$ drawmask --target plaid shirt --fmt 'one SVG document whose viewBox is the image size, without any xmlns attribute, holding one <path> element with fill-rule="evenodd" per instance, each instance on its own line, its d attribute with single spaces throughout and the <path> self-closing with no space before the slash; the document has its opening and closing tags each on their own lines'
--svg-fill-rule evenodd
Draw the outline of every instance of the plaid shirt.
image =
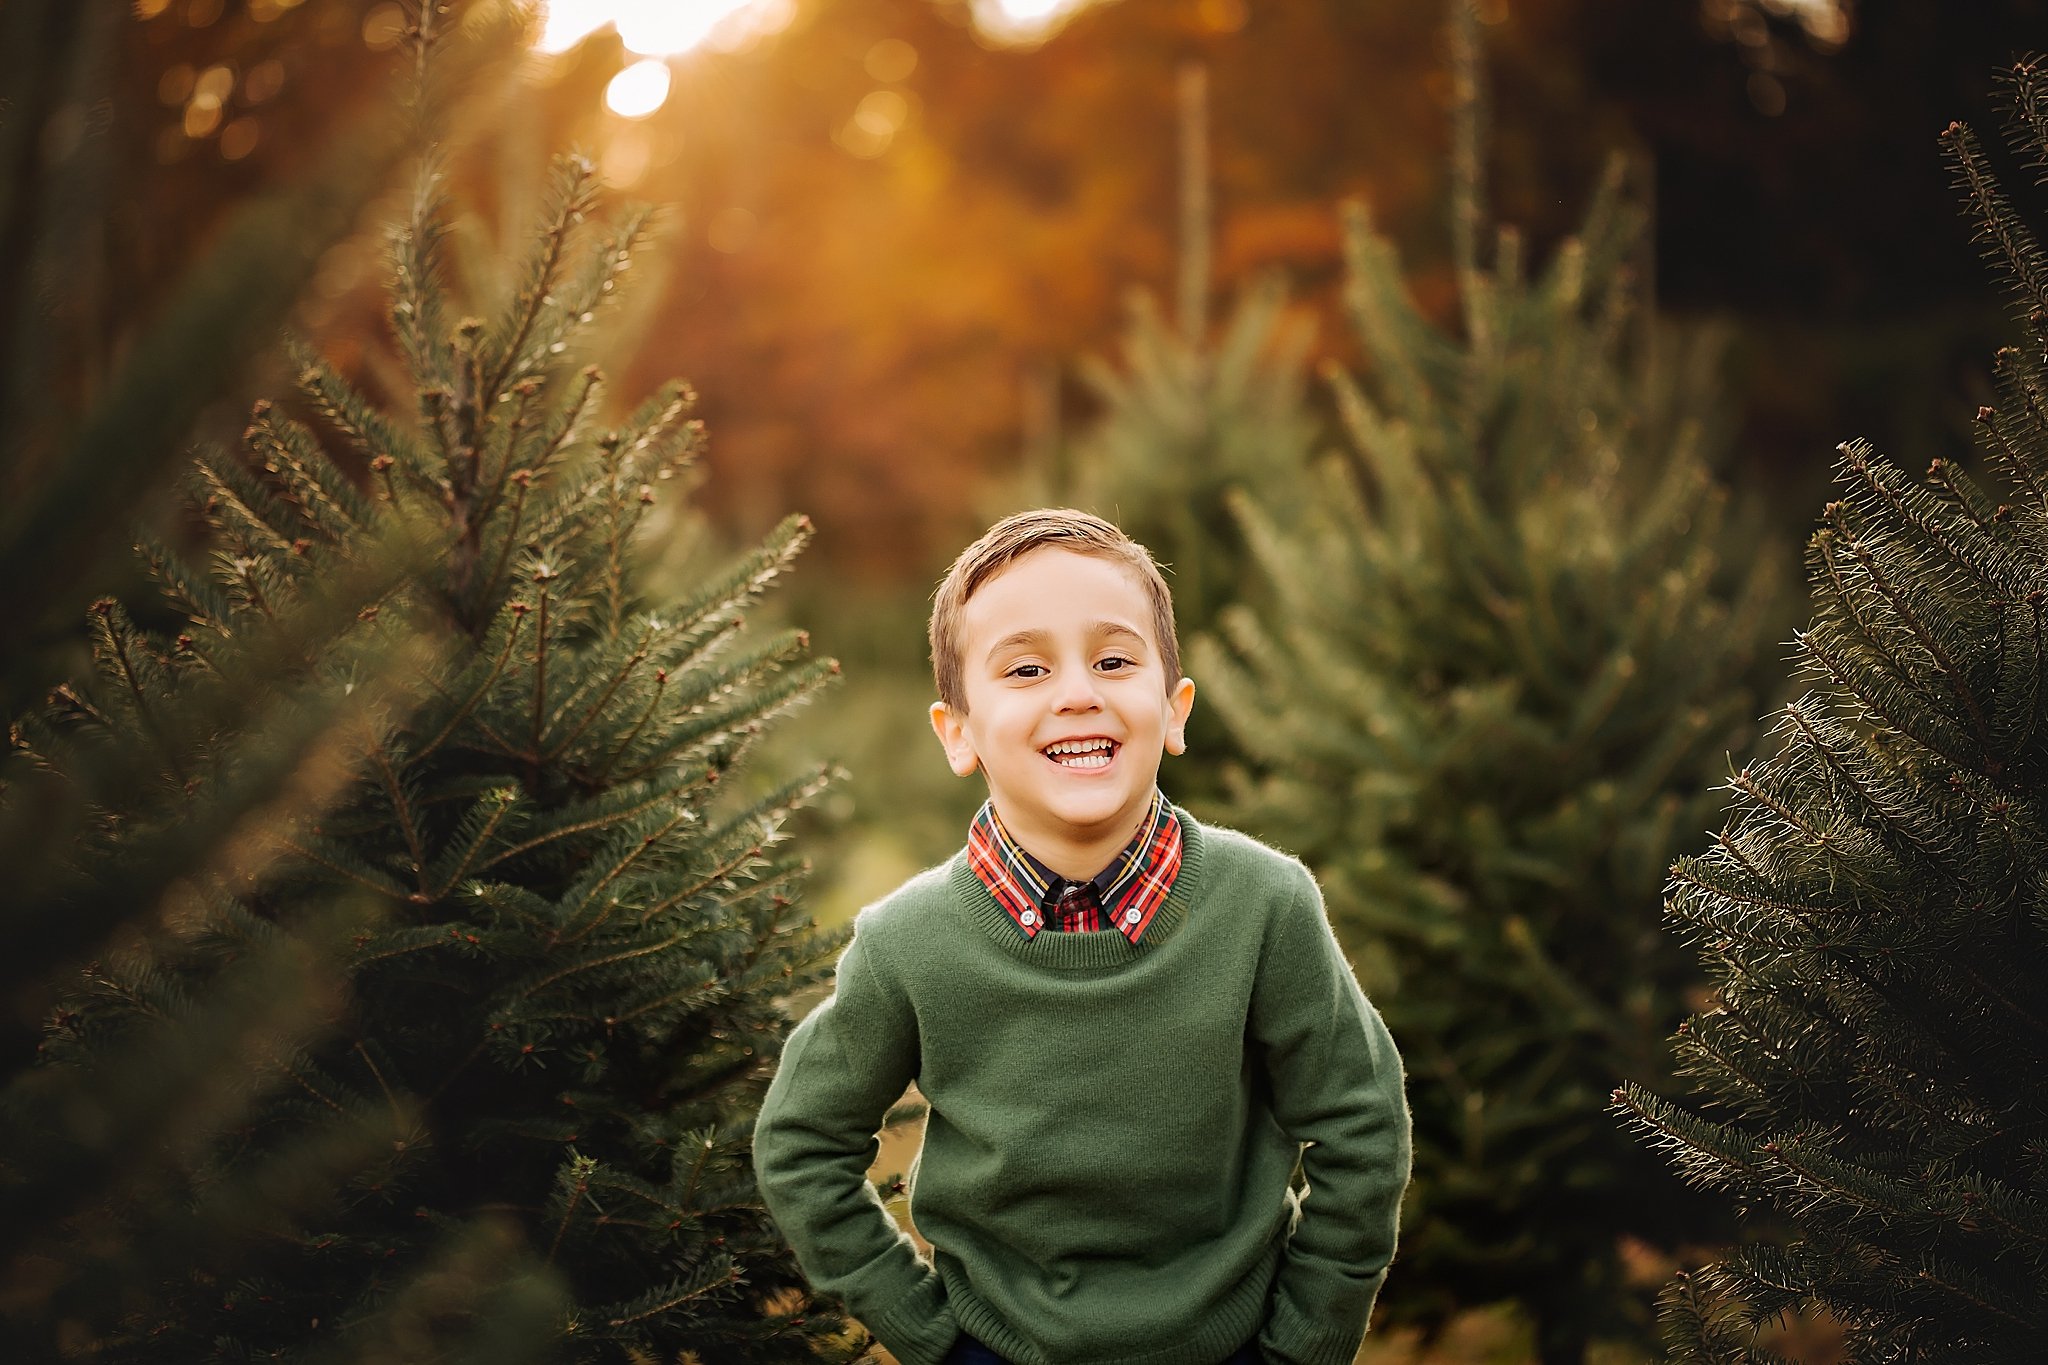
<svg viewBox="0 0 2048 1365">
<path fill-rule="evenodd" d="M 967 846 L 969 865 L 1028 940 L 1047 927 L 1060 931 L 1093 931 L 1113 926 L 1136 945 L 1170 892 L 1181 863 L 1182 837 L 1178 818 L 1156 788 L 1134 839 L 1089 882 L 1071 882 L 1057 874 L 1017 843 L 1003 826 L 991 802 L 985 802 L 971 824 Z"/>
</svg>

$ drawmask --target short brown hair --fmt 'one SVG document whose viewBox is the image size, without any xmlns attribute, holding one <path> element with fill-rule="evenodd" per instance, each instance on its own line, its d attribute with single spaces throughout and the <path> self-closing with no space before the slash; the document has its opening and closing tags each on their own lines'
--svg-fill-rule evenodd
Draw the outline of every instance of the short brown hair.
<svg viewBox="0 0 2048 1365">
<path fill-rule="evenodd" d="M 964 714 L 966 706 L 960 639 L 961 618 L 966 602 L 985 583 L 1029 551 L 1048 546 L 1110 560 L 1131 570 L 1148 599 L 1169 693 L 1180 677 L 1180 657 L 1171 596 L 1159 567 L 1147 548 L 1101 517 L 1072 508 L 1048 508 L 1015 513 L 994 524 L 958 556 L 936 589 L 928 628 L 935 683 L 942 703 Z"/>
</svg>

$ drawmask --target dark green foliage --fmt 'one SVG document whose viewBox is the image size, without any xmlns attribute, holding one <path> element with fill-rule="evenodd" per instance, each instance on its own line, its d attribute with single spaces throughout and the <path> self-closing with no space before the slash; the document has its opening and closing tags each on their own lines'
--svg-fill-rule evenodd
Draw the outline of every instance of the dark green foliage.
<svg viewBox="0 0 2048 1365">
<path fill-rule="evenodd" d="M 1242 531 L 1228 504 L 1233 490 L 1252 489 L 1278 522 L 1292 523 L 1314 492 L 1308 474 L 1325 426 L 1308 399 L 1313 325 L 1292 306 L 1283 280 L 1267 275 L 1246 288 L 1212 336 L 1206 78 L 1192 66 L 1181 75 L 1181 251 L 1176 317 L 1168 318 L 1154 295 L 1136 291 L 1130 300 L 1130 320 L 1114 360 L 1090 356 L 1080 374 L 1101 404 L 1099 416 L 1064 450 L 1047 490 L 1051 501 L 1085 508 L 1111 519 L 1159 560 L 1171 587 L 1178 634 L 1183 644 L 1215 628 L 1225 607 L 1254 598 L 1260 588 Z M 1230 750 L 1229 732 L 1212 708 L 1198 704 L 1190 719 L 1188 754 L 1170 764 L 1164 780 L 1173 799 L 1200 808 L 1221 795 L 1221 770 Z"/>
<path fill-rule="evenodd" d="M 1322 425 L 1307 401 L 1312 325 L 1292 308 L 1282 279 L 1266 275 L 1244 291 L 1221 328 L 1212 333 L 1206 75 L 1190 65 L 1180 77 L 1181 229 L 1175 316 L 1169 317 L 1153 293 L 1132 291 L 1129 323 L 1115 359 L 1088 357 L 1080 374 L 1102 409 L 1083 433 L 1052 453 L 1030 493 L 1103 514 L 1150 550 L 1168 574 L 1183 638 L 1211 629 L 1221 609 L 1245 598 L 1251 571 L 1241 533 L 1227 505 L 1231 490 L 1250 487 L 1284 520 L 1299 512 L 1309 488 L 1305 477 Z"/>
<path fill-rule="evenodd" d="M 386 595 L 411 563 L 402 539 L 342 566 L 262 631 L 211 645 L 208 670 L 168 686 L 178 651 L 144 639 L 113 602 L 84 605 L 122 572 L 112 561 L 137 520 L 157 524 L 191 422 L 238 381 L 244 361 L 270 337 L 319 260 L 402 161 L 415 113 L 451 120 L 518 37 L 516 22 L 475 25 L 444 57 L 430 106 L 390 99 L 327 130 L 331 146 L 305 149 L 295 183 L 228 208 L 213 244 L 191 260 L 166 261 L 164 298 L 147 309 L 109 288 L 108 227 L 116 171 L 140 135 L 113 63 L 133 19 L 125 6 L 22 0 L 0 14 L 0 410 L 0 575 L 9 585 L 11 627 L 0 657 L 0 707 L 12 719 L 93 648 L 116 676 L 59 687 L 61 709 L 99 718 L 84 728 L 26 716 L 0 759 L 0 926 L 9 946 L 0 963 L 0 1359 L 42 1360 L 95 1348 L 77 1303 L 146 1302 L 154 1273 L 242 1245 L 308 1202 L 309 1184 L 362 1158 L 363 1134 L 336 1130 L 308 1148 L 305 1161 L 247 1169 L 180 1204 L 161 1200 L 166 1171 L 244 1113 L 250 1051 L 316 1028 L 334 979 L 328 942 L 352 913 L 345 907 L 316 911 L 297 940 L 263 937 L 202 990 L 182 991 L 160 975 L 142 980 L 153 1024 L 99 1035 L 86 1066 L 35 1068 L 40 1023 L 88 953 L 127 955 L 133 937 L 195 913 L 194 879 L 250 876 L 266 859 L 251 816 L 316 800 L 335 744 L 386 696 L 387 648 L 353 636 L 359 611 Z M 304 664 L 320 654 L 356 668 L 352 686 Z"/>
<path fill-rule="evenodd" d="M 432 98 L 415 102 L 399 87 L 372 102 L 373 114 L 332 129 L 331 145 L 309 150 L 302 176 L 230 210 L 206 253 L 185 265 L 145 327 L 106 291 L 105 224 L 122 140 L 138 134 L 109 113 L 124 110 L 126 92 L 111 91 L 130 6 L 53 0 L 13 0 L 0 13 L 0 196 L 0 405 L 10 419 L 0 426 L 0 577 L 31 611 L 17 610 L 10 648 L 0 660 L 0 711 L 15 715 L 53 678 L 50 638 L 67 633 L 130 522 L 164 493 L 175 451 L 197 417 L 280 326 L 326 250 L 349 234 L 363 205 L 386 185 L 412 147 L 414 119 L 448 123 L 488 67 L 502 68 L 522 33 L 518 7 L 480 3 L 437 6 L 443 31 L 473 19 L 437 59 Z M 78 137 L 58 138 L 53 129 L 76 123 Z"/>
<path fill-rule="evenodd" d="M 1716 1004 L 1683 1024 L 1676 1043 L 1699 1104 L 1691 1110 L 1630 1085 L 1618 1106 L 1692 1181 L 1753 1216 L 1751 1238 L 1669 1298 L 1665 1328 L 1680 1360 L 1769 1361 L 1743 1348 L 1748 1330 L 1789 1310 L 1820 1311 L 1844 1324 L 1847 1357 L 1858 1362 L 2014 1362 L 2039 1360 L 2048 1328 L 2048 834 L 2048 698 L 2044 698 L 2044 600 L 2048 600 L 2048 368 L 2048 271 L 2035 238 L 2002 192 L 1971 132 L 1957 124 L 1943 139 L 1992 255 L 2011 283 L 2028 339 L 1998 356 L 1999 401 L 1978 411 L 1982 443 L 2008 493 L 1988 493 L 1954 463 L 1939 459 L 1917 480 L 1861 442 L 1845 444 L 1837 472 L 1844 489 L 1807 547 L 1815 616 L 1796 644 L 1811 690 L 1781 713 L 1776 751 L 1735 774 L 1729 818 L 1709 849 L 1671 867 L 1669 915 L 1717 980 Z M 2036 67 L 2016 69 L 2014 142 L 2037 172 L 2048 167 L 2047 85 Z"/>
<path fill-rule="evenodd" d="M 479 319 L 465 317 L 442 280 L 446 214 L 429 171 L 397 245 L 391 319 L 409 392 L 386 409 L 308 352 L 299 386 L 335 446 L 281 410 L 260 404 L 237 453 L 202 460 L 194 491 L 210 535 L 205 563 L 153 546 L 150 565 L 180 623 L 175 640 L 137 626 L 111 605 L 99 619 L 96 679 L 69 690 L 23 736 L 52 774 L 94 752 L 153 742 L 157 712 L 211 718 L 197 744 L 217 763 L 235 762 L 243 718 L 193 707 L 238 656 L 341 582 L 392 561 L 391 540 L 416 546 L 415 567 L 336 641 L 297 658 L 298 674 L 354 699 L 311 798 L 272 813 L 259 830 L 269 855 L 256 875 L 207 868 L 161 940 L 103 963 L 58 1017 L 45 1075 L 85 1074 L 124 1037 L 187 1047 L 186 1003 L 220 998 L 267 953 L 338 963 L 330 986 L 264 1002 L 277 1013 L 222 1070 L 225 1122 L 162 1154 L 167 1188 L 192 1216 L 225 1197 L 250 1206 L 238 1245 L 136 1263 L 74 1248 L 67 1312 L 91 1326 L 94 1359 L 320 1358 L 330 1348 L 414 1358 L 507 1343 L 551 1359 L 803 1360 L 845 1354 L 756 1201 L 748 1158 L 749 1123 L 786 1025 L 781 998 L 816 979 L 832 946 L 792 903 L 801 866 L 781 845 L 784 820 L 824 782 L 823 772 L 747 797 L 722 786 L 770 721 L 828 678 L 797 631 L 749 642 L 742 611 L 786 569 L 810 533 L 797 517 L 686 602 L 648 602 L 638 588 L 635 546 L 702 441 L 685 388 L 668 385 L 615 426 L 600 425 L 602 378 L 569 358 L 644 242 L 644 212 L 601 225 L 591 167 L 563 161 L 514 286 Z M 169 770 L 159 785 L 206 787 L 205 772 Z M 375 673 L 358 656 L 398 660 Z"/>
<path fill-rule="evenodd" d="M 1712 809 L 1699 793 L 1757 708 L 1779 598 L 1769 551 L 1724 518 L 1725 493 L 1711 479 L 1723 409 L 1711 343 L 1652 329 L 1629 295 L 1642 222 L 1611 176 L 1576 236 L 1535 279 L 1523 277 L 1518 238 L 1502 231 L 1491 267 L 1477 264 L 1476 138 L 1467 129 L 1458 234 L 1463 333 L 1446 333 L 1413 307 L 1391 249 L 1358 212 L 1350 225 L 1350 302 L 1372 371 L 1363 383 L 1332 373 L 1354 449 L 1321 469 L 1310 515 L 1283 521 L 1251 489 L 1238 506 L 1273 606 L 1226 613 L 1221 638 L 1198 642 L 1195 673 L 1246 760 L 1225 815 L 1305 857 L 1320 878 L 1338 924 L 1405 1057 L 1415 1128 L 1416 1171 L 1384 1306 L 1387 1320 L 1438 1327 L 1459 1310 L 1511 1298 L 1533 1319 L 1543 1361 L 1576 1363 L 1598 1337 L 1647 1340 L 1651 1305 L 1624 1283 L 1623 1238 L 1665 1247 L 1705 1231 L 1682 1190 L 1602 1112 L 1616 1078 L 1668 1075 L 1663 1033 L 1683 1014 L 1698 970 L 1657 928 L 1658 889 L 1671 855 Z"/>
<path fill-rule="evenodd" d="M 1285 521 L 1298 514 L 1320 425 L 1307 400 L 1309 328 L 1287 314 L 1288 300 L 1278 280 L 1267 279 L 1245 293 L 1218 337 L 1192 337 L 1168 324 L 1150 297 L 1137 297 L 1118 365 L 1092 360 L 1083 373 L 1104 404 L 1104 414 L 1070 455 L 1073 472 L 1065 493 L 1075 504 L 1115 519 L 1125 532 L 1151 549 L 1169 573 L 1178 624 L 1186 637 L 1211 628 L 1224 605 L 1244 598 L 1252 566 L 1226 502 L 1231 488 L 1255 489 Z"/>
</svg>

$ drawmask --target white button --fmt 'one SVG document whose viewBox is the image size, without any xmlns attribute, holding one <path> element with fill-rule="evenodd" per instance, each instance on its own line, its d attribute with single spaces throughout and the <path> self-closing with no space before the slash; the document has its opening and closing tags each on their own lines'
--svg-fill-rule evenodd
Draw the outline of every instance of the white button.
<svg viewBox="0 0 2048 1365">
<path fill-rule="evenodd" d="M 1135 925 L 1141 917 L 1140 911 L 1134 907 L 1125 912 L 1124 917 L 1125 923 Z"/>
<path fill-rule="evenodd" d="M 1020 916 L 1020 922 L 1027 928 L 1033 925 L 1037 922 L 1038 917 L 1035 911 L 1026 909 Z"/>
</svg>

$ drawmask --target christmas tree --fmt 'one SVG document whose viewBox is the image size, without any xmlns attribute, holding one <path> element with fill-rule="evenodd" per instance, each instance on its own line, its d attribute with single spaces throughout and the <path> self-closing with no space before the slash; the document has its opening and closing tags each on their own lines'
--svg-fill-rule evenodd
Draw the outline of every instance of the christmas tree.
<svg viewBox="0 0 2048 1365">
<path fill-rule="evenodd" d="M 1815 614 L 1796 644 L 1809 691 L 1780 712 L 1775 753 L 1748 763 L 1730 781 L 1730 815 L 1709 849 L 1672 866 L 1668 912 L 1716 980 L 1715 1004 L 1683 1023 L 1676 1044 L 1698 1099 L 1690 1109 L 1636 1084 L 1617 1092 L 1620 1109 L 1693 1180 L 1752 1217 L 1744 1244 L 1667 1292 L 1665 1318 L 1674 1360 L 1775 1362 L 1757 1343 L 1758 1327 L 1790 1311 L 1815 1311 L 1843 1325 L 1845 1358 L 1858 1362 L 2013 1362 L 2037 1360 L 2048 1337 L 2048 1048 L 2048 838 L 2048 748 L 2043 739 L 2043 602 L 2048 599 L 2048 355 L 2048 263 L 1968 128 L 1954 124 L 1943 137 L 1990 254 L 2008 276 L 2027 340 L 1998 354 L 1997 401 L 1978 410 L 1977 431 L 2003 491 L 1987 491 L 1954 462 L 1937 458 L 1918 480 L 1859 440 L 1843 446 L 1837 474 L 1844 489 L 1807 545 Z M 2048 164 L 2048 83 L 2035 65 L 2015 69 L 2013 141 L 2037 171 Z"/>
<path fill-rule="evenodd" d="M 167 1180 L 194 1217 L 259 1185 L 285 1194 L 243 1209 L 255 1252 L 212 1263 L 201 1245 L 138 1295 L 89 1293 L 134 1278 L 78 1245 L 69 1310 L 90 1324 L 98 1360 L 305 1356 L 333 1347 L 410 1356 L 519 1340 L 555 1359 L 805 1360 L 846 1354 L 838 1318 L 811 1310 L 800 1274 L 758 1205 L 748 1161 L 749 1122 L 786 1023 L 780 1000 L 824 970 L 832 948 L 794 904 L 801 864 L 783 848 L 784 821 L 825 779 L 818 771 L 769 790 L 729 780 L 774 716 L 810 695 L 833 671 L 794 630 L 749 643 L 743 612 L 790 564 L 810 532 L 797 517 L 684 602 L 642 600 L 635 546 L 672 506 L 702 435 L 684 387 L 668 384 L 615 425 L 603 423 L 604 381 L 573 357 L 645 243 L 644 210 L 602 224 L 591 166 L 563 160 L 514 286 L 468 317 L 447 285 L 450 217 L 430 168 L 397 240 L 390 317 L 404 392 L 383 406 L 309 350 L 299 360 L 304 418 L 260 404 L 238 450 L 199 463 L 197 510 L 211 533 L 204 560 L 152 543 L 147 558 L 178 626 L 158 633 L 111 604 L 98 614 L 95 679 L 68 690 L 23 735 L 52 772 L 98 750 L 158 744 L 150 717 L 211 684 L 215 663 L 413 545 L 416 564 L 333 646 L 294 657 L 297 674 L 356 701 L 313 814 L 292 810 L 258 830 L 261 872 L 197 877 L 165 939 L 102 962 L 57 1017 L 49 1072 L 90 1069 L 101 1050 L 155 1032 L 268 956 L 339 957 L 341 989 L 275 1021 L 233 1081 L 240 1114 L 220 1135 L 173 1152 Z M 231 715 L 162 780 L 202 790 L 214 770 L 242 761 Z"/>
<path fill-rule="evenodd" d="M 1210 325 L 1212 241 L 1206 74 L 1191 65 L 1180 76 L 1180 258 L 1172 317 L 1149 291 L 1132 293 L 1129 322 L 1115 358 L 1088 357 L 1080 375 L 1101 407 L 1089 426 L 1042 460 L 1030 501 L 1083 507 L 1111 519 L 1153 553 L 1170 579 L 1179 633 L 1187 640 L 1214 629 L 1222 610 L 1258 591 L 1250 554 L 1228 502 L 1233 489 L 1254 487 L 1276 520 L 1289 524 L 1304 512 L 1313 488 L 1308 471 L 1325 428 L 1308 399 L 1313 328 L 1292 306 L 1283 280 L 1268 274 L 1244 289 L 1219 329 Z M 1172 799 L 1206 811 L 1222 798 L 1221 768 L 1231 748 L 1229 730 L 1211 707 L 1197 706 L 1189 721 L 1189 750 L 1168 776 Z"/>
<path fill-rule="evenodd" d="M 1055 496 L 1111 518 L 1154 553 L 1171 575 L 1177 623 L 1187 635 L 1210 629 L 1225 604 L 1242 599 L 1250 567 L 1241 534 L 1225 503 L 1231 488 L 1253 486 L 1282 520 L 1301 512 L 1308 484 L 1304 474 L 1322 432 L 1306 398 L 1311 329 L 1290 311 L 1286 290 L 1277 278 L 1262 278 L 1244 292 L 1218 334 L 1210 335 L 1211 243 L 1205 76 L 1191 66 L 1181 78 L 1181 225 L 1176 317 L 1168 318 L 1153 295 L 1136 293 L 1117 361 L 1091 358 L 1081 375 L 1102 406 L 1100 416 L 1062 455 Z"/>
<path fill-rule="evenodd" d="M 1273 604 L 1225 613 L 1221 639 L 1197 641 L 1195 674 L 1244 755 L 1228 816 L 1302 856 L 1318 874 L 1342 934 L 1401 1047 L 1408 1071 L 1417 1164 L 1385 1310 L 1389 1321 L 1437 1327 L 1461 1309 L 1505 1299 L 1525 1309 L 1545 1365 L 1577 1363 L 1597 1337 L 1646 1338 L 1650 1305 L 1624 1285 L 1623 1239 L 1664 1247 L 1690 1232 L 1683 1189 L 1616 1131 L 1602 1110 L 1616 1078 L 1668 1075 L 1661 1030 L 1682 1016 L 1697 969 L 1657 931 L 1657 893 L 1671 852 L 1709 812 L 1698 791 L 1761 704 L 1752 698 L 1773 638 L 1774 558 L 1729 518 L 1711 471 L 1727 430 L 1711 338 L 1659 329 L 1632 295 L 1644 220 L 1610 173 L 1578 233 L 1531 279 L 1514 232 L 1500 230 L 1491 264 L 1480 262 L 1479 107 L 1471 10 L 1459 5 L 1461 95 L 1453 227 L 1462 327 L 1440 328 L 1413 305 L 1391 248 L 1357 209 L 1348 224 L 1349 302 L 1371 369 L 1365 381 L 1331 372 L 1352 450 L 1322 466 L 1311 515 L 1283 522 L 1250 487 L 1236 502 Z"/>
<path fill-rule="evenodd" d="M 296 658 L 338 644 L 362 609 L 390 590 L 405 561 L 397 554 L 338 576 L 270 632 L 212 651 L 213 674 L 139 709 L 110 694 L 130 726 L 124 743 L 78 745 L 62 772 L 37 767 L 16 739 L 0 757 L 0 851 L 10 879 L 0 910 L 10 949 L 0 964 L 0 1358 L 43 1359 L 90 1348 L 90 1327 L 65 1306 L 87 1295 L 58 1252 L 89 1237 L 101 1263 L 136 1268 L 237 1241 L 265 1201 L 289 1204 L 291 1191 L 253 1176 L 204 1209 L 177 1209 L 154 1199 L 160 1156 L 230 1120 L 242 1059 L 255 1039 L 302 1027 L 326 975 L 316 955 L 284 949 L 249 955 L 217 988 L 181 1000 L 176 1028 L 107 1042 L 89 1068 L 35 1067 L 42 1019 L 86 955 L 155 927 L 200 870 L 253 869 L 261 859 L 246 835 L 255 814 L 318 789 L 328 747 L 380 684 L 380 654 L 359 650 L 355 694 L 291 672 Z M 411 132 L 397 100 L 329 122 L 326 148 L 301 147 L 295 178 L 227 206 L 210 244 L 190 258 L 163 261 L 161 296 L 141 301 L 110 287 L 113 189 L 147 131 L 115 76 L 133 19 L 123 8 L 25 0 L 0 12 L 0 142 L 13 173 L 0 186 L 0 324 L 0 561 L 15 608 L 9 648 L 0 654 L 0 700 L 16 717 L 85 655 L 88 627 L 104 646 L 122 626 L 117 607 L 85 603 L 128 575 L 123 535 L 164 522 L 164 490 L 194 417 L 225 394 L 276 329 L 321 258 L 399 166 Z M 483 13 L 439 64 L 433 116 L 451 124 L 490 83 L 475 80 L 518 41 L 517 16 Z M 233 745 L 206 744 L 234 717 Z M 130 658 L 139 676 L 156 666 L 154 655 Z"/>
</svg>

